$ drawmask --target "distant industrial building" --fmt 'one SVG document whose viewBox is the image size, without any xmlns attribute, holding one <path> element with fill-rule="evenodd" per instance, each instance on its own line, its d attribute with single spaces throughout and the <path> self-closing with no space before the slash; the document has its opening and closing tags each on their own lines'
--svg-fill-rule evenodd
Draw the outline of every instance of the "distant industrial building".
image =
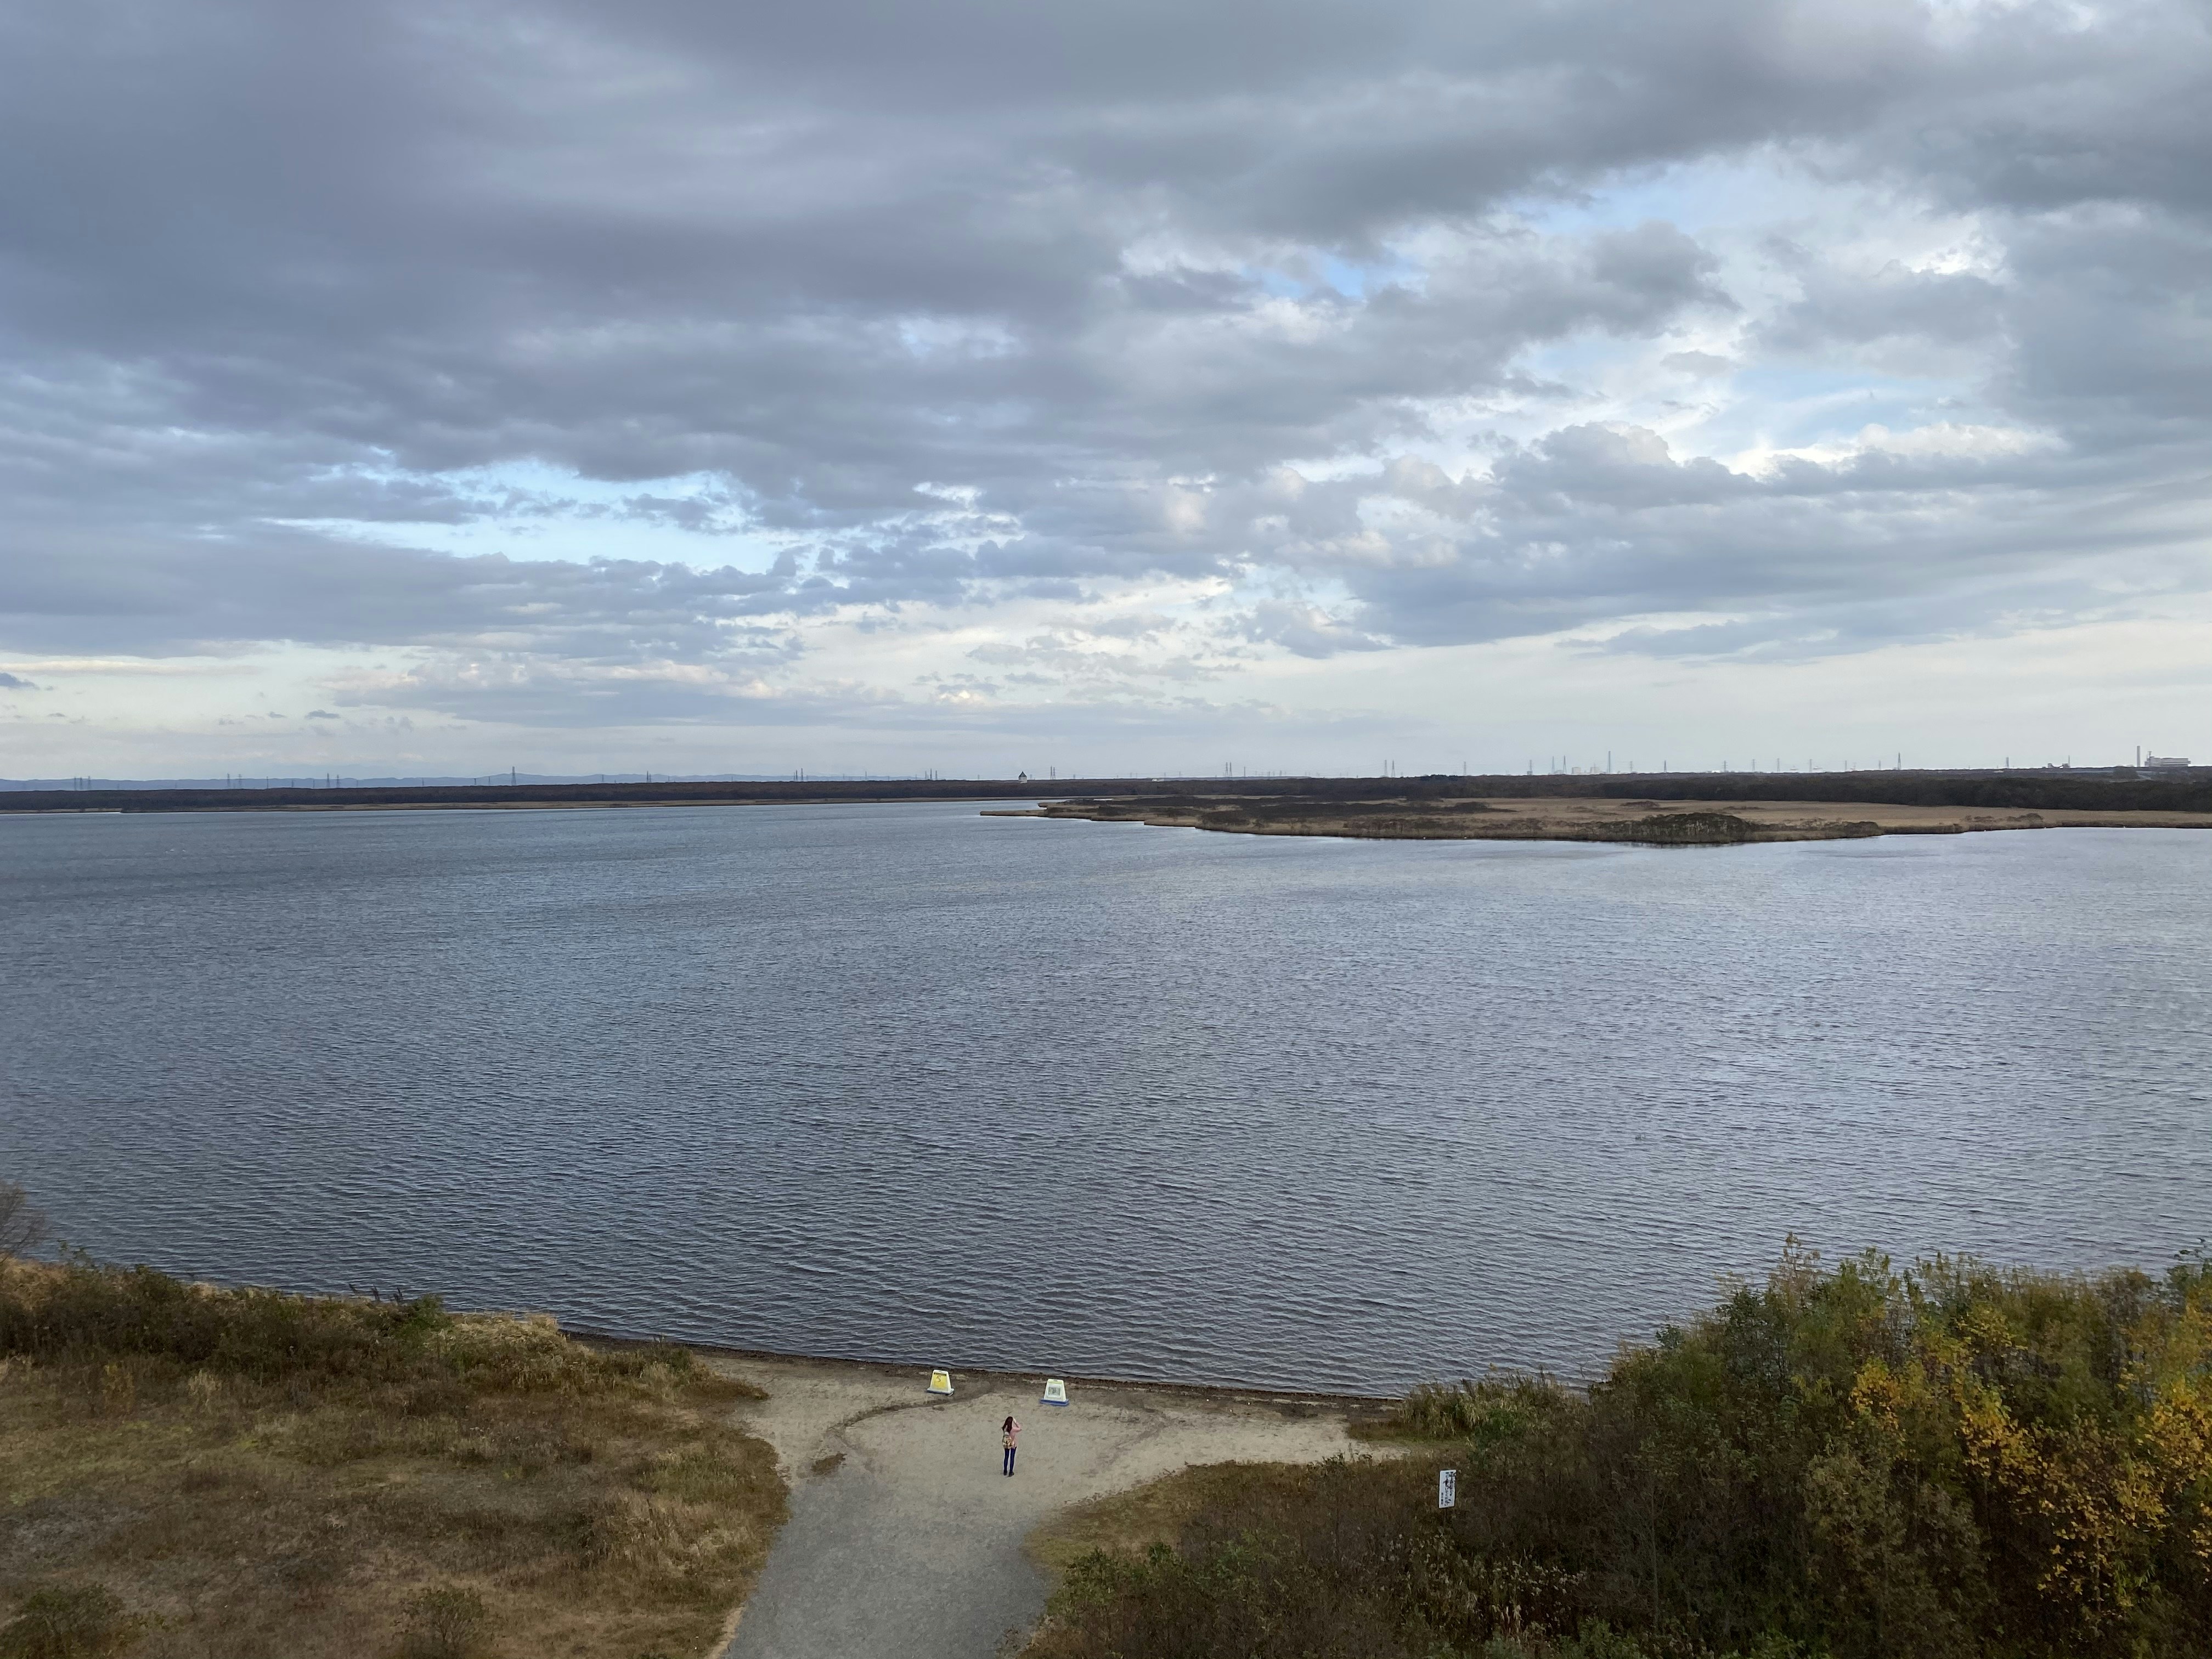
<svg viewBox="0 0 2212 1659">
<path fill-rule="evenodd" d="M 2185 769 L 2190 768 L 2191 762 L 2186 757 L 2149 755 L 2144 757 L 2142 764 L 2145 769 Z"/>
</svg>

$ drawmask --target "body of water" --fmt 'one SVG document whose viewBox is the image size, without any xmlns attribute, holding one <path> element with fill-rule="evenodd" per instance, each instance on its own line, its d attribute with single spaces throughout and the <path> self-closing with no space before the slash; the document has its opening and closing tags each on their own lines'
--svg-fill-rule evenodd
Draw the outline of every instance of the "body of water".
<svg viewBox="0 0 2212 1659">
<path fill-rule="evenodd" d="M 1346 842 L 979 817 L 974 805 L 908 805 L 0 818 L 0 1170 L 29 1183 L 67 1240 L 95 1254 L 231 1281 L 441 1291 L 458 1304 L 550 1310 L 577 1325 L 805 1353 L 1372 1391 L 1500 1364 L 1590 1372 L 1616 1343 L 1710 1301 L 1717 1274 L 1759 1273 L 1792 1231 L 1826 1250 L 1960 1251 L 2052 1267 L 2161 1267 L 2212 1233 L 2212 835 L 2077 830 L 1680 851 L 1560 844 Z"/>
</svg>

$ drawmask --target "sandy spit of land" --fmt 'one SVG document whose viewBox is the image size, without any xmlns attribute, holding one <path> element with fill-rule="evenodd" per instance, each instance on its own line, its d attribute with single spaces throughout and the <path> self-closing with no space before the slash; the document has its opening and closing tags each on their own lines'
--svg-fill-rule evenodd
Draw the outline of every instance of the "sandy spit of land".
<svg viewBox="0 0 2212 1659">
<path fill-rule="evenodd" d="M 1747 833 L 1735 838 L 1758 842 L 1853 838 L 1895 834 L 1951 834 L 2075 827 L 2212 829 L 2212 813 L 2166 811 L 2014 811 L 1859 802 L 1729 800 L 1717 801 L 1492 797 L 1440 800 L 1297 801 L 1194 795 L 1172 799 L 1066 799 L 1048 802 L 1022 815 L 1202 829 L 1234 833 L 1369 838 L 1632 842 L 1647 838 L 1649 825 L 1694 814 L 1741 820 Z"/>
<path fill-rule="evenodd" d="M 1043 1613 L 1047 1583 L 1023 1547 L 1031 1531 L 1074 1505 L 1197 1464 L 1235 1461 L 1308 1462 L 1358 1449 L 1346 1431 L 1355 1415 L 1381 1404 L 1335 1397 L 1072 1381 L 1068 1408 L 1041 1405 L 1042 1377 L 957 1372 L 951 1400 L 928 1395 L 927 1370 L 845 1362 L 708 1354 L 709 1364 L 767 1390 L 767 1399 L 738 1406 L 730 1421 L 773 1445 L 792 1492 L 791 1515 L 725 1650 L 726 1659 L 990 1659 L 1011 1632 L 1026 1632 Z M 1000 1429 L 1008 1413 L 1023 1425 L 1015 1477 L 1001 1475 Z"/>
</svg>

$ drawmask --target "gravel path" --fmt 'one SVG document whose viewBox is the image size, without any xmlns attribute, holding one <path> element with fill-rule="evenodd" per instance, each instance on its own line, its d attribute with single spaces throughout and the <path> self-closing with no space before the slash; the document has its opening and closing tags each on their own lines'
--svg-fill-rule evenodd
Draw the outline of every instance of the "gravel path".
<svg viewBox="0 0 2212 1659">
<path fill-rule="evenodd" d="M 922 1371 L 833 1362 L 719 1357 L 714 1363 L 769 1390 L 769 1399 L 739 1409 L 738 1421 L 774 1444 L 793 1490 L 791 1515 L 722 1659 L 988 1659 L 1032 1626 L 1044 1608 L 1045 1583 L 1022 1549 L 1031 1529 L 1066 1506 L 1197 1463 L 1240 1460 L 1315 1461 L 1350 1449 L 1342 1402 L 1133 1385 L 1075 1384 L 1066 1410 L 1038 1403 L 1041 1379 L 957 1374 L 952 1400 L 928 1397 Z M 1024 1424 L 1016 1476 L 1001 1475 L 999 1426 L 1011 1411 Z"/>
</svg>

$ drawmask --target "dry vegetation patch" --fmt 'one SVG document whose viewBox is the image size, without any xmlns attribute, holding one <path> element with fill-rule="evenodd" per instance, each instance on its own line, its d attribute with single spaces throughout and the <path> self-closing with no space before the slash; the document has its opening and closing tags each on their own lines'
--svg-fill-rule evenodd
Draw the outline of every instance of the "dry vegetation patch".
<svg viewBox="0 0 2212 1659">
<path fill-rule="evenodd" d="M 1027 1552 L 1056 1589 L 1076 1564 L 1097 1551 L 1139 1557 L 1156 1545 L 1172 1545 L 1204 1516 L 1225 1512 L 1250 1513 L 1277 1495 L 1296 1490 L 1302 1479 L 1302 1467 L 1291 1464 L 1229 1462 L 1193 1466 L 1133 1489 L 1109 1494 L 1066 1510 L 1035 1531 L 1027 1541 Z"/>
<path fill-rule="evenodd" d="M 132 1655 L 134 1659 L 470 1658 L 473 1656 L 689 1656 L 706 1652 L 751 1583 L 785 1507 L 772 1450 L 723 1422 L 732 1403 L 758 1391 L 712 1373 L 681 1348 L 594 1349 L 563 1336 L 550 1320 L 447 1315 L 434 1303 L 299 1297 L 185 1285 L 156 1273 L 0 1262 L 0 1656 Z"/>
<path fill-rule="evenodd" d="M 1039 815 L 1253 834 L 1421 840 L 1531 840 L 1715 848 L 1754 842 L 1861 838 L 1889 834 L 1939 835 L 2074 826 L 2212 828 L 2212 812 L 2084 809 L 1984 811 L 1907 800 L 1880 801 L 1847 794 L 1842 801 L 1731 795 L 1723 799 L 1619 799 L 1583 793 L 1477 799 L 1453 794 L 1444 784 L 1412 786 L 1403 796 L 1376 799 L 1335 791 L 1221 798 L 1190 793 L 1067 799 L 1045 803 Z"/>
</svg>

